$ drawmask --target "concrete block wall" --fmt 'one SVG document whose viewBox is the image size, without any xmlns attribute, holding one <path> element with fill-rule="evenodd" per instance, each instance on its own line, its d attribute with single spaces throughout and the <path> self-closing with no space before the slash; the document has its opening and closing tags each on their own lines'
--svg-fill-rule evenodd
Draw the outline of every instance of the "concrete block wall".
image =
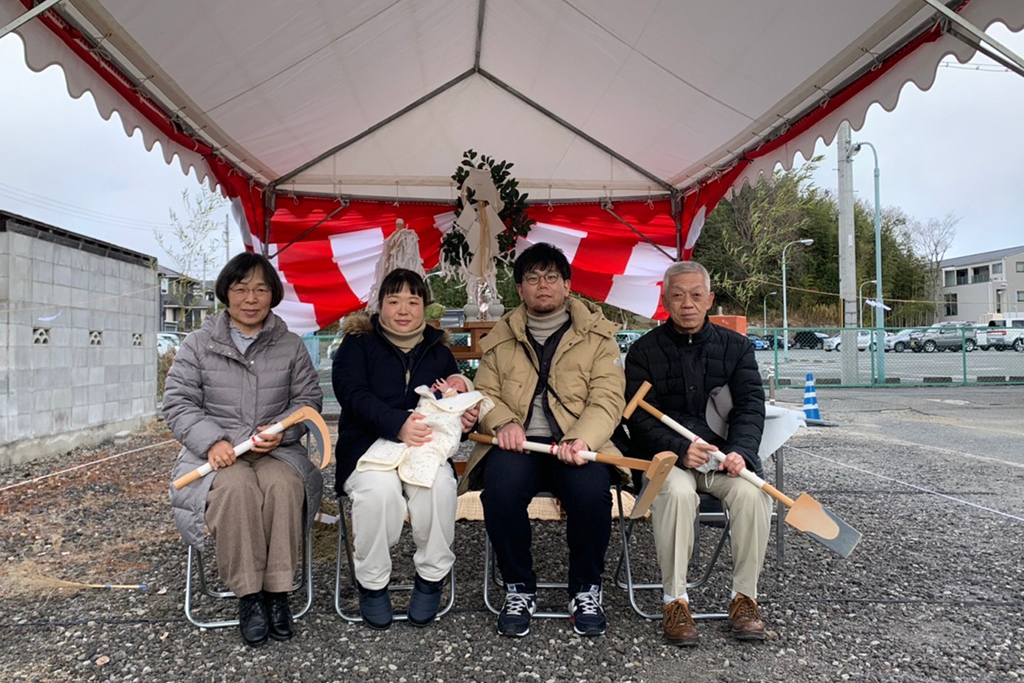
<svg viewBox="0 0 1024 683">
<path fill-rule="evenodd" d="M 9 230 L 0 234 L 0 311 L 0 376 L 0 461 L 22 461 L 85 443 L 75 435 L 101 435 L 153 416 L 156 410 L 156 339 L 159 293 L 156 268 L 143 262 L 131 262 Z"/>
</svg>

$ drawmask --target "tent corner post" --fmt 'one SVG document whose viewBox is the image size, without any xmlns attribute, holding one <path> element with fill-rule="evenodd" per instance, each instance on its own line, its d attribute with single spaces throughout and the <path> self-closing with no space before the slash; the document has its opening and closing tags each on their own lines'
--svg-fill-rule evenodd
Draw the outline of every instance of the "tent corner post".
<svg viewBox="0 0 1024 683">
<path fill-rule="evenodd" d="M 683 258 L 682 223 L 682 215 L 683 203 L 681 194 L 678 190 L 674 190 L 671 194 L 671 213 L 675 225 L 676 237 L 676 261 L 681 262 Z"/>
<path fill-rule="evenodd" d="M 270 237 L 271 225 L 271 219 L 276 207 L 276 182 L 272 182 L 267 187 L 264 197 L 264 215 L 263 238 L 261 241 L 261 250 L 263 256 L 269 256 L 269 249 L 268 245 Z"/>
</svg>

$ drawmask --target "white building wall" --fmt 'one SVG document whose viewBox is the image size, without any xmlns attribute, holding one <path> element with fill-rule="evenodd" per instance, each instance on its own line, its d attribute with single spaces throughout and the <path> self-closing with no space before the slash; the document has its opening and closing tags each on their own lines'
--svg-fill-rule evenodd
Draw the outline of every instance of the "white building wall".
<svg viewBox="0 0 1024 683">
<path fill-rule="evenodd" d="M 156 337 L 159 291 L 155 268 L 143 262 L 131 262 L 82 250 L 70 239 L 65 245 L 13 231 L 8 221 L 8 230 L 0 233 L 0 317 L 0 445 L 0 462 L 18 462 L 100 441 L 119 430 L 135 426 L 156 414 Z"/>
</svg>

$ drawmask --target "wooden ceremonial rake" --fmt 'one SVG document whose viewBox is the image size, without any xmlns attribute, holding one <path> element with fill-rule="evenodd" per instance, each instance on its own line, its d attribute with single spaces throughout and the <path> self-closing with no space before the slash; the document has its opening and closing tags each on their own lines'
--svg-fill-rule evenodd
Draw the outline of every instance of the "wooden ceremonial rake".
<svg viewBox="0 0 1024 683">
<path fill-rule="evenodd" d="M 576 453 L 586 460 L 644 472 L 644 481 L 630 515 L 631 519 L 644 517 L 675 464 L 678 456 L 670 451 L 660 452 L 650 460 L 637 459 L 585 450 Z M 555 455 L 559 444 L 546 444 L 526 441 L 523 446 L 525 450 Z M 472 441 L 494 445 L 498 445 L 497 438 L 476 433 L 469 436 Z"/>
<path fill-rule="evenodd" d="M 849 556 L 863 535 L 807 493 L 801 493 L 795 501 L 748 469 L 744 469 L 739 475 L 788 508 L 785 522 L 843 557 Z M 644 400 L 652 385 L 645 381 L 627 405 L 623 415 L 628 420 L 638 406 L 681 435 L 693 442 L 704 442 L 700 437 Z M 726 457 L 717 450 L 710 454 L 720 464 Z"/>
<path fill-rule="evenodd" d="M 309 429 L 310 433 L 316 441 L 321 457 L 320 469 L 324 469 L 331 463 L 331 440 L 327 426 L 321 415 L 311 407 L 303 407 L 296 411 L 258 435 L 253 436 L 234 447 L 236 457 L 250 451 L 260 436 L 277 434 L 298 423 L 304 423 Z M 178 490 L 207 475 L 213 471 L 211 464 L 207 463 L 174 481 L 173 486 Z"/>
</svg>

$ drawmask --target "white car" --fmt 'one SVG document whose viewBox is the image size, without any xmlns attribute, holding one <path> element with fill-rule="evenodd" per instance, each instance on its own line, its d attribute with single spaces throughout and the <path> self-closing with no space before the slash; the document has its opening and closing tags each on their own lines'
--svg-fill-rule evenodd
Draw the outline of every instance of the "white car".
<svg viewBox="0 0 1024 683">
<path fill-rule="evenodd" d="M 857 333 L 857 347 L 859 351 L 865 351 L 871 344 L 871 331 L 865 330 L 859 330 Z M 825 351 L 840 351 L 841 341 L 841 333 L 826 339 L 823 347 Z"/>
<path fill-rule="evenodd" d="M 158 355 L 161 356 L 171 351 L 176 351 L 181 342 L 181 338 L 175 333 L 162 333 L 157 333 L 157 343 Z"/>
</svg>

